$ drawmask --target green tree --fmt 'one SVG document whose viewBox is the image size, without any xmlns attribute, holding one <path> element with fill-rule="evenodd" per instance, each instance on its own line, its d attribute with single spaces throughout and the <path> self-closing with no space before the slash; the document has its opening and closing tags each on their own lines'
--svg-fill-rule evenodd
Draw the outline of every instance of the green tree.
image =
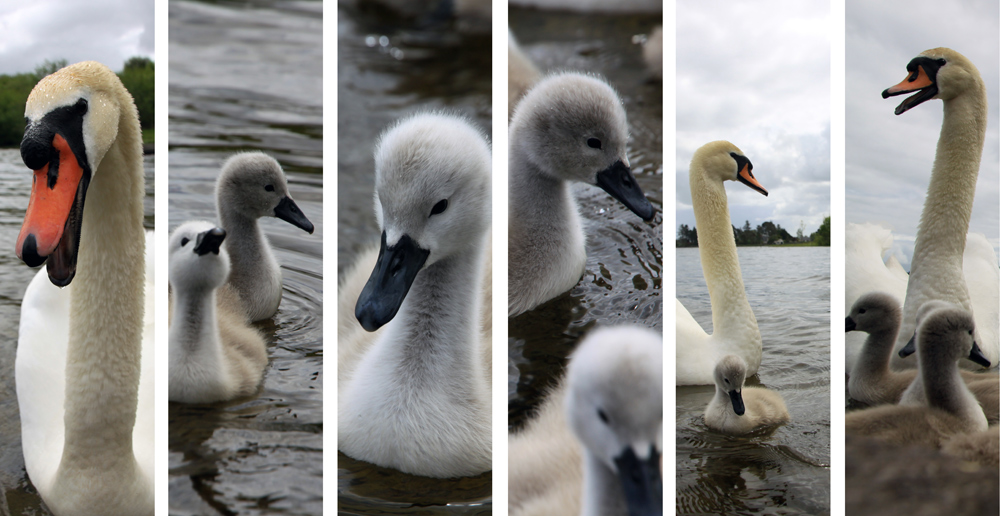
<svg viewBox="0 0 1000 516">
<path fill-rule="evenodd" d="M 68 64 L 66 59 L 59 59 L 52 61 L 47 59 L 35 68 L 35 75 L 38 81 L 47 76 L 63 68 Z"/>
<path fill-rule="evenodd" d="M 830 229 L 831 217 L 827 216 L 817 231 L 811 235 L 811 240 L 819 246 L 830 246 Z"/>
<path fill-rule="evenodd" d="M 137 56 L 126 60 L 123 71 L 118 75 L 126 88 L 132 95 L 139 113 L 140 122 L 143 129 L 153 128 L 155 124 L 155 66 L 152 60 L 145 57 Z"/>
</svg>

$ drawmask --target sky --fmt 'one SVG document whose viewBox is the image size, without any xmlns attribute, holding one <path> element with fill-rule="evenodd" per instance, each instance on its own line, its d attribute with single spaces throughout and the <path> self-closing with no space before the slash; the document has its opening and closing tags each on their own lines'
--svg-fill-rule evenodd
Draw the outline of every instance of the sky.
<svg viewBox="0 0 1000 516">
<path fill-rule="evenodd" d="M 728 140 L 741 149 L 753 164 L 755 177 L 770 193 L 766 197 L 737 182 L 726 182 L 732 224 L 741 227 L 746 220 L 754 227 L 770 219 L 794 236 L 803 222 L 806 235 L 816 231 L 830 210 L 830 75 L 829 6 L 827 2 L 778 1 L 738 2 L 678 0 L 677 7 L 677 160 L 676 164 L 677 224 L 695 225 L 688 176 L 691 157 L 700 146 L 715 140 Z"/>
<path fill-rule="evenodd" d="M 135 56 L 154 58 L 154 1 L 147 0 L 0 0 L 0 74 L 14 74 L 31 72 L 46 60 L 53 61 L 64 59 L 70 64 L 86 60 L 96 60 L 119 72 L 128 58 Z"/>
<path fill-rule="evenodd" d="M 943 115 L 941 100 L 930 100 L 899 116 L 892 111 L 907 95 L 881 99 L 881 91 L 904 80 L 907 62 L 924 50 L 944 46 L 960 52 L 976 65 L 987 86 L 989 109 L 986 139 L 969 232 L 984 233 L 995 247 L 1000 243 L 1000 133 L 998 129 L 1000 70 L 1000 3 L 993 1 L 951 1 L 946 4 L 935 0 L 908 0 L 885 2 L 847 1 L 846 17 L 846 222 L 877 222 L 893 230 L 894 248 L 890 251 L 908 271 L 916 232 L 926 193 Z"/>
</svg>

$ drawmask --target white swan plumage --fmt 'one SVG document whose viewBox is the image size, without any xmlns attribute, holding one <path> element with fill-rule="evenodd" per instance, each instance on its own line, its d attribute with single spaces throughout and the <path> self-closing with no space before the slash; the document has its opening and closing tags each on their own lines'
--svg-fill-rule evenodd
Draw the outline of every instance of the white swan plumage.
<svg viewBox="0 0 1000 516">
<path fill-rule="evenodd" d="M 604 327 L 590 332 L 571 355 L 565 380 L 544 401 L 536 417 L 522 430 L 509 436 L 508 500 L 510 516 L 594 516 L 598 515 L 621 516 L 628 514 L 662 514 L 661 452 L 662 448 L 662 337 L 648 329 L 631 327 Z M 628 478 L 642 479 L 641 485 L 632 484 L 626 489 L 623 483 Z"/>
<path fill-rule="evenodd" d="M 756 374 L 760 365 L 762 353 L 761 338 L 756 319 L 747 299 L 742 278 L 727 202 L 724 181 L 738 181 L 767 196 L 767 192 L 754 178 L 751 164 L 742 151 L 730 142 L 716 141 L 704 145 L 695 152 L 690 167 L 690 185 L 699 243 L 699 254 L 712 305 L 713 335 L 708 335 L 680 302 L 676 299 L 676 385 L 710 385 L 715 383 L 715 368 L 725 355 L 736 355 L 746 363 L 748 377 Z"/>
<path fill-rule="evenodd" d="M 481 316 L 491 305 L 483 306 L 483 279 L 487 272 L 491 219 L 491 153 L 485 137 L 461 117 L 431 113 L 404 118 L 380 136 L 375 152 L 375 213 L 382 232 L 381 248 L 363 255 L 345 277 L 339 290 L 338 353 L 338 448 L 348 456 L 412 474 L 442 478 L 478 475 L 492 468 L 491 384 L 492 348 L 488 320 Z"/>
<path fill-rule="evenodd" d="M 143 230 L 144 179 L 140 125 L 133 100 L 114 72 L 97 62 L 82 62 L 62 69 L 40 80 L 29 96 L 25 112 L 28 123 L 20 150 L 26 165 L 36 172 L 31 201 L 17 243 L 17 254 L 29 265 L 49 264 L 34 277 L 23 297 L 15 371 L 26 472 L 47 506 L 56 515 L 153 515 L 153 311 L 152 237 Z"/>
<path fill-rule="evenodd" d="M 311 234 L 315 228 L 289 195 L 285 175 L 279 163 L 273 158 L 261 152 L 246 152 L 233 155 L 224 163 L 216 184 L 217 210 L 220 224 L 228 235 L 224 244 L 230 256 L 231 268 L 228 283 L 239 293 L 251 322 L 269 318 L 276 313 L 282 297 L 282 274 L 269 242 L 258 222 L 259 218 L 267 216 L 279 218 Z"/>
<path fill-rule="evenodd" d="M 227 233 L 208 221 L 190 221 L 173 230 L 169 243 L 170 319 L 169 342 L 169 400 L 187 403 L 211 403 L 249 395 L 256 391 L 268 359 L 265 340 L 260 331 L 251 326 L 239 295 L 226 281 L 230 270 L 228 254 L 222 245 Z"/>
<path fill-rule="evenodd" d="M 514 316 L 527 311 L 569 290 L 579 282 L 586 265 L 585 237 L 577 203 L 570 188 L 573 182 L 589 183 L 603 189 L 644 220 L 652 220 L 654 210 L 629 168 L 627 153 L 628 129 L 624 107 L 616 92 L 600 78 L 568 72 L 545 77 L 526 94 L 517 106 L 509 127 L 508 186 L 508 315 Z"/>
<path fill-rule="evenodd" d="M 895 347 L 898 351 L 909 341 L 916 329 L 916 313 L 926 301 L 939 300 L 955 304 L 971 312 L 976 319 L 977 340 L 985 357 L 994 365 L 1000 356 L 1000 330 L 997 323 L 1000 312 L 1000 287 L 995 279 L 1000 274 L 992 248 L 966 255 L 967 235 L 985 137 L 987 118 L 986 88 L 975 65 L 959 53 L 946 47 L 924 51 L 907 65 L 907 79 L 883 92 L 883 97 L 914 93 L 896 108 L 895 113 L 899 115 L 928 100 L 941 99 L 944 105 L 944 117 L 924 207 L 917 233 L 909 277 L 905 287 L 902 325 Z M 889 269 L 878 270 L 873 246 L 865 246 L 865 265 L 853 260 L 862 254 L 848 251 L 846 268 L 850 284 L 863 288 L 866 284 L 894 295 L 899 290 L 891 287 L 897 282 L 888 280 Z M 902 359 L 893 354 L 892 368 L 914 368 L 915 358 Z M 987 277 L 966 282 L 965 266 L 986 272 Z M 861 293 L 848 290 L 845 302 L 850 306 Z M 969 361 L 963 361 L 962 367 L 974 367 Z M 970 292 L 969 285 L 979 285 Z"/>
</svg>

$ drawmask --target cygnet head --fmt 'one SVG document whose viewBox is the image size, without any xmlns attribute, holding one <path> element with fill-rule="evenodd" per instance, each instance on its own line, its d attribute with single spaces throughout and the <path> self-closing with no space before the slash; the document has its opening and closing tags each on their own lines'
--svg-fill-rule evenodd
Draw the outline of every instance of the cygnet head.
<svg viewBox="0 0 1000 516">
<path fill-rule="evenodd" d="M 229 257 L 222 245 L 226 235 L 225 230 L 205 221 L 192 221 L 179 226 L 171 235 L 168 247 L 169 251 L 169 281 L 174 290 L 186 292 L 195 291 L 207 292 L 222 286 L 227 280 L 230 269 Z"/>
<path fill-rule="evenodd" d="M 655 212 L 631 172 L 627 155 L 628 129 L 625 110 L 616 92 L 604 81 L 596 77 L 575 73 L 562 73 L 547 77 L 538 82 L 518 104 L 510 125 L 511 152 L 518 152 L 545 174 L 559 180 L 583 182 L 593 184 L 603 189 L 644 220 L 650 220 Z"/>
<path fill-rule="evenodd" d="M 314 226 L 308 219 L 289 195 L 285 175 L 279 163 L 273 158 L 261 152 L 248 152 L 236 154 L 229 158 L 223 166 L 216 187 L 217 203 L 220 219 L 225 220 L 227 212 L 237 214 L 244 218 L 254 220 L 266 216 L 276 217 L 304 230 L 311 234 L 314 230 Z"/>
<path fill-rule="evenodd" d="M 391 320 L 396 314 L 419 271 L 447 258 L 482 248 L 484 235 L 489 231 L 491 220 L 491 151 L 484 135 L 463 118 L 439 113 L 424 113 L 401 120 L 381 135 L 375 148 L 375 215 L 382 231 L 380 253 L 375 267 L 356 304 L 356 317 L 366 330 L 374 331 Z"/>
<path fill-rule="evenodd" d="M 734 413 L 741 416 L 745 413 L 745 407 L 742 396 L 742 390 L 745 380 L 747 367 L 745 361 L 740 357 L 733 355 L 727 355 L 718 362 L 715 369 L 714 374 L 717 390 L 728 395 L 730 398 Z"/>
<path fill-rule="evenodd" d="M 592 331 L 572 354 L 567 371 L 567 415 L 570 426 L 589 454 L 619 477 L 630 514 L 662 514 L 662 490 L 662 479 L 660 469 L 662 422 L 662 338 L 648 329 L 629 327 L 608 327 Z"/>
<path fill-rule="evenodd" d="M 962 308 L 953 305 L 930 310 L 919 325 L 917 332 L 917 345 L 921 364 L 933 363 L 946 364 L 953 364 L 960 359 L 966 357 L 984 367 L 989 368 L 991 364 L 982 353 L 974 338 L 975 326 L 973 315 Z"/>
<path fill-rule="evenodd" d="M 905 346 L 899 350 L 898 355 L 901 358 L 905 358 L 915 353 L 917 349 L 916 342 L 920 326 L 928 314 L 939 309 L 946 308 L 953 308 L 958 309 L 957 305 L 941 300 L 934 299 L 924 302 L 918 309 L 915 318 L 915 325 L 916 329 Z"/>
<path fill-rule="evenodd" d="M 720 140 L 705 144 L 696 151 L 692 158 L 692 172 L 696 169 L 694 164 L 700 164 L 699 170 L 709 179 L 719 181 L 738 181 L 767 197 L 768 192 L 755 178 L 752 171 L 754 166 L 741 150 L 733 144 L 727 141 Z M 691 182 L 695 181 L 695 177 L 692 173 Z"/>
<path fill-rule="evenodd" d="M 890 295 L 882 292 L 870 292 L 858 298 L 852 306 L 849 314 L 846 318 L 846 331 L 860 331 L 868 333 L 874 333 L 892 330 L 899 327 L 902 316 L 900 304 L 897 299 Z"/>
<path fill-rule="evenodd" d="M 942 47 L 925 51 L 911 60 L 907 66 L 907 76 L 902 82 L 883 91 L 883 98 L 917 92 L 906 99 L 895 109 L 895 114 L 899 115 L 926 101 L 937 98 L 947 101 L 968 91 L 983 90 L 985 86 L 975 65 L 964 56 L 953 50 Z"/>
</svg>

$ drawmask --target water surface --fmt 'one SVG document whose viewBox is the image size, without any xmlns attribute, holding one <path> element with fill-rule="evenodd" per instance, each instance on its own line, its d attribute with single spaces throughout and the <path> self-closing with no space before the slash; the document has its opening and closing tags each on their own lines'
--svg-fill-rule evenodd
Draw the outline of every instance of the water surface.
<svg viewBox="0 0 1000 516">
<path fill-rule="evenodd" d="M 283 272 L 283 300 L 274 319 L 256 324 L 267 336 L 270 361 L 257 396 L 214 405 L 169 405 L 169 493 L 171 514 L 320 514 L 322 510 L 322 362 L 322 238 L 322 3 L 318 1 L 281 1 L 255 0 L 243 2 L 170 2 L 170 43 L 169 228 L 191 219 L 215 220 L 214 182 L 225 159 L 239 150 L 262 150 L 279 160 L 288 178 L 290 194 L 316 228 L 312 236 L 274 217 L 260 220 Z"/>
<path fill-rule="evenodd" d="M 756 316 L 763 341 L 763 357 L 758 375 L 747 379 L 748 386 L 761 384 L 782 394 L 792 419 L 769 435 L 733 437 L 714 432 L 703 424 L 702 414 L 714 394 L 714 386 L 677 387 L 677 485 L 676 514 L 828 514 L 830 510 L 829 464 L 830 434 L 830 311 L 830 247 L 739 247 L 738 253 L 749 302 Z M 676 249 L 677 297 L 707 332 L 712 333 L 711 307 L 697 248 Z"/>
</svg>

